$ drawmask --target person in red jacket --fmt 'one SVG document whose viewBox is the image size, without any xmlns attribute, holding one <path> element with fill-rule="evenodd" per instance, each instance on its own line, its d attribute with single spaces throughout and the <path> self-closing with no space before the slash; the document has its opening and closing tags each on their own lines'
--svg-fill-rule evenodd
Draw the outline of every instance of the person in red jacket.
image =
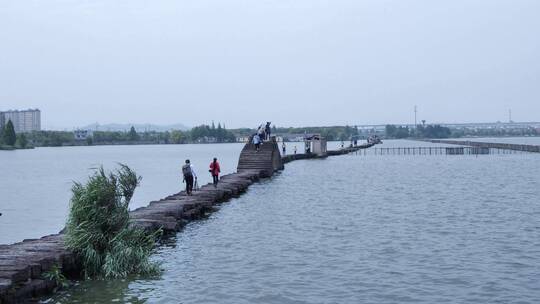
<svg viewBox="0 0 540 304">
<path fill-rule="evenodd" d="M 218 181 L 219 180 L 220 168 L 219 162 L 218 162 L 216 157 L 215 159 L 214 157 L 213 162 L 210 163 L 210 168 L 209 172 L 210 172 L 213 178 L 213 181 L 214 187 L 217 187 Z"/>
</svg>

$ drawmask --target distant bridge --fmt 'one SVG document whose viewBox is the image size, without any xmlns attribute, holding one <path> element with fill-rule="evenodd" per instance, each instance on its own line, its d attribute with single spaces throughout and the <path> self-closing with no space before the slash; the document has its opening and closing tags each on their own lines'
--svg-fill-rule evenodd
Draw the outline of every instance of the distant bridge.
<svg viewBox="0 0 540 304">
<path fill-rule="evenodd" d="M 438 125 L 454 129 L 521 129 L 532 128 L 540 128 L 540 122 L 492 122 L 490 123 L 429 123 L 432 125 Z M 360 125 L 355 125 L 360 129 L 365 130 L 369 130 L 373 129 L 381 131 L 385 131 L 386 125 L 392 125 L 406 127 L 411 128 L 415 128 L 415 124 L 401 124 L 397 123 L 395 124 L 382 124 Z"/>
<path fill-rule="evenodd" d="M 538 145 L 510 144 L 512 143 L 495 143 L 483 142 L 467 141 L 445 140 L 431 140 L 428 142 L 436 143 L 440 143 L 456 145 L 475 147 L 494 149 L 509 150 L 517 151 L 528 152 L 540 153 L 540 146 Z"/>
<path fill-rule="evenodd" d="M 455 147 L 444 147 L 390 147 L 372 148 L 369 152 L 365 151 L 357 151 L 361 154 L 366 155 L 374 155 L 477 155 L 500 154 L 507 154 L 528 153 L 532 151 L 516 150 L 482 147 L 471 146 Z"/>
</svg>

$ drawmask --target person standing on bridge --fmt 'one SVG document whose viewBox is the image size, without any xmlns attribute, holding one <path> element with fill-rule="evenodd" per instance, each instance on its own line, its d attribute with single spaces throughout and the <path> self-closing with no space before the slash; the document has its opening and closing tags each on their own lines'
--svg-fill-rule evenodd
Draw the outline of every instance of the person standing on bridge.
<svg viewBox="0 0 540 304">
<path fill-rule="evenodd" d="M 262 142 L 265 138 L 266 136 L 265 131 L 265 127 L 261 124 L 258 129 L 257 132 L 257 133 L 259 136 L 260 141 Z"/>
<path fill-rule="evenodd" d="M 282 143 L 282 154 L 285 155 L 286 155 L 286 145 L 284 141 Z"/>
<path fill-rule="evenodd" d="M 192 195 L 194 180 L 196 183 L 197 179 L 197 176 L 193 167 L 190 163 L 189 159 L 185 160 L 185 164 L 182 168 L 183 178 L 183 182 L 187 183 L 186 184 L 186 193 L 188 196 Z"/>
<path fill-rule="evenodd" d="M 265 138 L 268 142 L 270 140 L 271 134 L 271 122 L 267 122 L 265 128 Z"/>
<path fill-rule="evenodd" d="M 298 147 L 294 146 L 294 153 L 296 156 L 297 152 L 297 148 Z"/>
<path fill-rule="evenodd" d="M 213 162 L 211 162 L 209 168 L 210 168 L 209 172 L 211 173 L 213 179 L 213 183 L 214 187 L 217 187 L 219 179 L 220 169 L 220 165 L 216 157 L 215 159 L 214 157 Z"/>
<path fill-rule="evenodd" d="M 261 138 L 259 134 L 258 133 L 253 136 L 253 140 L 252 141 L 255 146 L 256 150 L 256 152 L 259 152 L 261 142 Z"/>
</svg>

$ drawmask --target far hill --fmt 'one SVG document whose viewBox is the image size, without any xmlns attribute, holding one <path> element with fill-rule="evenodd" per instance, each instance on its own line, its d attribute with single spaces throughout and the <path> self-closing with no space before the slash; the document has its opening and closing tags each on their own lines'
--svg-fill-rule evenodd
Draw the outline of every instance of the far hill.
<svg viewBox="0 0 540 304">
<path fill-rule="evenodd" d="M 95 131 L 129 131 L 132 126 L 136 129 L 137 132 L 151 131 L 162 132 L 174 130 L 180 130 L 185 131 L 191 128 L 179 123 L 177 124 L 166 125 L 144 124 L 118 124 L 114 123 L 108 124 L 100 124 L 96 123 L 80 128 L 83 129 Z"/>
</svg>

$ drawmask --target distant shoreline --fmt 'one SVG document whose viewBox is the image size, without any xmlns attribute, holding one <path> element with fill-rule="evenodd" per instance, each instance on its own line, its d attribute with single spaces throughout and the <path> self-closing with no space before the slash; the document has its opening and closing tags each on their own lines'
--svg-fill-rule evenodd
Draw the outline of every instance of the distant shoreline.
<svg viewBox="0 0 540 304">
<path fill-rule="evenodd" d="M 81 140 L 80 144 L 73 143 L 58 145 L 43 145 L 31 146 L 23 148 L 8 146 L 0 146 L 0 151 L 6 151 L 25 150 L 39 148 L 83 147 L 102 146 L 138 146 L 161 145 L 199 145 L 222 144 L 244 144 L 247 142 L 188 142 L 180 143 L 146 142 L 141 141 L 135 142 L 114 142 L 89 144 Z M 540 138 L 540 136 L 534 136 L 529 135 L 525 136 L 472 136 L 456 137 L 444 138 L 448 140 L 463 139 L 493 138 Z M 418 140 L 432 140 L 435 138 L 384 138 L 382 139 L 400 140 L 409 140 L 413 141 Z M 296 141 L 286 140 L 285 143 L 291 143 L 302 142 L 300 141 Z M 339 140 L 331 140 L 331 142 L 339 142 Z"/>
<path fill-rule="evenodd" d="M 9 151 L 22 150 L 26 150 L 33 149 L 35 148 L 34 146 L 28 147 L 23 147 L 25 148 L 20 147 L 10 146 L 0 146 L 0 151 Z"/>
</svg>

